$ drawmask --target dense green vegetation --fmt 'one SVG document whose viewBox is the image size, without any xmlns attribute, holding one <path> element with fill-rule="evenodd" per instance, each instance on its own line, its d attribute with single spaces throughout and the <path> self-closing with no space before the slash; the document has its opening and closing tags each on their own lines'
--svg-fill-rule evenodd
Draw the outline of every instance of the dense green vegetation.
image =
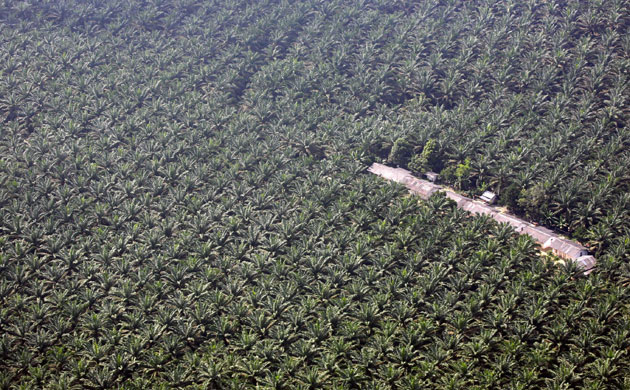
<svg viewBox="0 0 630 390">
<path fill-rule="evenodd" d="M 330 1 L 71 1 L 2 1 L 0 10 L 0 388 L 48 389 L 245 388 L 427 389 L 630 388 L 630 261 L 629 1 Z M 560 229 L 590 245 L 598 256 L 598 269 L 586 279 L 574 266 L 557 267 L 542 258 L 532 240 L 486 218 L 469 216 L 438 195 L 423 203 L 364 171 L 375 160 L 441 172 L 448 183 L 473 194 L 489 188 L 499 192 L 503 203 L 541 223 Z"/>
</svg>

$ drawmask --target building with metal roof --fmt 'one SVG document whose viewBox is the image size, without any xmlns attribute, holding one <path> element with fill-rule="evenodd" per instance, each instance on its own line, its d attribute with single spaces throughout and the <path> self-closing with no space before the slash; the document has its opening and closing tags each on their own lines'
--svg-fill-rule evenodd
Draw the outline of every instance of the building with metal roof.
<svg viewBox="0 0 630 390">
<path fill-rule="evenodd" d="M 414 178 L 410 171 L 406 170 L 402 168 L 394 168 L 378 163 L 374 163 L 368 170 L 368 171 L 384 178 L 388 180 L 396 182 L 401 184 L 405 184 L 405 178 Z"/>
<path fill-rule="evenodd" d="M 439 174 L 438 174 L 434 172 L 427 172 L 426 171 L 425 176 L 429 182 L 437 183 L 439 180 Z"/>
<path fill-rule="evenodd" d="M 468 198 L 463 196 L 452 191 L 445 191 L 446 197 L 452 200 L 456 203 L 459 208 L 463 208 L 464 204 L 469 202 L 471 200 Z"/>
<path fill-rule="evenodd" d="M 410 191 L 415 194 L 418 195 L 424 199 L 429 199 L 431 195 L 441 190 L 441 187 L 426 181 L 412 177 L 405 179 L 405 184 Z"/>
<path fill-rule="evenodd" d="M 595 267 L 596 265 L 596 260 L 594 256 L 590 255 L 585 255 L 587 256 L 582 256 L 580 257 L 576 260 L 574 260 L 580 268 L 584 270 L 584 274 L 586 275 L 590 274 Z"/>
<path fill-rule="evenodd" d="M 488 204 L 494 204 L 497 198 L 496 194 L 490 191 L 486 191 L 481 195 L 480 199 L 484 202 Z"/>
<path fill-rule="evenodd" d="M 575 260 L 583 256 L 588 255 L 588 251 L 585 247 L 580 244 L 563 238 L 557 237 L 552 237 L 542 244 L 541 248 L 544 250 L 549 250 L 553 253 L 559 257 L 566 259 Z"/>
<path fill-rule="evenodd" d="M 474 214 L 485 215 L 489 215 L 493 217 L 498 212 L 495 209 L 485 204 L 473 201 L 471 198 L 467 200 L 469 201 L 462 204 L 461 208 L 469 212 Z"/>
<path fill-rule="evenodd" d="M 473 214 L 491 216 L 496 222 L 509 224 L 517 233 L 529 235 L 538 242 L 543 250 L 548 251 L 563 259 L 573 261 L 582 269 L 587 276 L 596 266 L 596 259 L 588 253 L 588 249 L 577 242 L 569 240 L 560 236 L 551 230 L 523 220 L 513 215 L 503 213 L 498 209 L 489 205 L 497 199 L 494 193 L 487 191 L 481 197 L 486 203 L 479 202 L 442 187 L 429 181 L 419 179 L 413 176 L 409 171 L 402 168 L 393 168 L 379 163 L 375 163 L 367 170 L 388 180 L 405 185 L 411 193 L 415 194 L 426 200 L 436 192 L 441 191 L 445 193 L 446 197 L 454 201 L 458 207 Z"/>
<path fill-rule="evenodd" d="M 521 233 L 526 234 L 532 237 L 539 243 L 544 243 L 552 237 L 554 237 L 557 235 L 552 231 L 544 227 L 538 226 L 528 223 L 523 229 Z"/>
</svg>

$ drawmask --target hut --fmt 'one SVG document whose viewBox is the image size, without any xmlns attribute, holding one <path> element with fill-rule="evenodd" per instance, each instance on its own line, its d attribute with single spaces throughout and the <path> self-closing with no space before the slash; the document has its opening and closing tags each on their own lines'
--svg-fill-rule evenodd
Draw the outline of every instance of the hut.
<svg viewBox="0 0 630 390">
<path fill-rule="evenodd" d="M 490 191 L 486 191 L 481 195 L 480 200 L 490 205 L 495 203 L 497 197 L 496 194 Z"/>
<path fill-rule="evenodd" d="M 429 181 L 433 183 L 438 183 L 439 181 L 439 174 L 438 174 L 434 172 L 427 172 L 426 171 L 425 176 L 427 179 Z"/>
</svg>

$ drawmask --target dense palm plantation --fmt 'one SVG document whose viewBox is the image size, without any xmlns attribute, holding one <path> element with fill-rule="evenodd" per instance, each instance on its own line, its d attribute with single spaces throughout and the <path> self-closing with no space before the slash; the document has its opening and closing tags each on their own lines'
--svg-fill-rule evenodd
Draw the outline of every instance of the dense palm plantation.
<svg viewBox="0 0 630 390">
<path fill-rule="evenodd" d="M 630 2 L 626 0 L 584 1 L 300 1 L 47 1 L 1 2 L 0 7 L 0 389 L 198 388 L 235 389 L 426 389 L 630 388 L 630 133 L 629 128 Z M 571 265 L 559 269 L 540 255 L 534 241 L 488 219 L 467 215 L 441 196 L 422 203 L 365 172 L 366 164 L 375 160 L 440 172 L 447 183 L 472 194 L 492 188 L 511 209 L 587 243 L 598 256 L 598 269 L 586 279 Z"/>
</svg>

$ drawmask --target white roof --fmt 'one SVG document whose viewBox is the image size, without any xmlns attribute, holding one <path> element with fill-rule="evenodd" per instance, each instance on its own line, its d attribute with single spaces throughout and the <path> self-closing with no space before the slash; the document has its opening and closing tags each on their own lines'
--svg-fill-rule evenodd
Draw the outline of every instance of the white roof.
<svg viewBox="0 0 630 390">
<path fill-rule="evenodd" d="M 458 207 L 463 208 L 463 204 L 468 202 L 471 200 L 470 199 L 462 195 L 456 193 L 452 191 L 445 191 L 446 197 L 456 202 L 458 206 Z"/>
<path fill-rule="evenodd" d="M 375 163 L 367 170 L 370 172 L 378 175 L 386 179 L 400 183 L 405 185 L 405 179 L 414 178 L 408 170 L 401 168 L 393 168 L 379 163 Z"/>
<path fill-rule="evenodd" d="M 427 199 L 434 193 L 438 191 L 444 191 L 446 196 L 456 202 L 459 208 L 474 214 L 487 215 L 501 223 L 506 223 L 513 227 L 519 234 L 528 234 L 541 244 L 543 249 L 553 249 L 560 257 L 577 262 L 587 275 L 595 267 L 596 259 L 592 256 L 587 254 L 587 249 L 579 243 L 569 240 L 542 226 L 536 226 L 515 216 L 503 213 L 486 203 L 478 202 L 428 181 L 419 179 L 413 176 L 409 171 L 402 168 L 393 168 L 379 163 L 375 163 L 367 170 L 384 178 L 404 185 L 413 193 Z M 485 201 L 490 203 L 496 199 L 496 194 L 490 191 L 485 191 L 481 197 Z"/>
<path fill-rule="evenodd" d="M 411 192 L 416 194 L 420 196 L 425 199 L 427 199 L 434 193 L 440 190 L 442 188 L 436 185 L 429 182 L 410 177 L 405 179 L 405 183 L 404 183 Z"/>
<path fill-rule="evenodd" d="M 550 237 L 542 246 L 543 249 L 551 249 L 563 254 L 572 259 L 577 259 L 582 256 L 587 250 L 585 247 L 578 243 L 565 239 L 558 237 Z"/>
<path fill-rule="evenodd" d="M 481 196 L 482 199 L 486 199 L 491 200 L 496 198 L 496 194 L 490 191 L 485 191 Z"/>
<path fill-rule="evenodd" d="M 475 202 L 471 200 L 465 204 L 464 202 L 461 208 L 472 213 L 476 214 L 489 215 L 494 216 L 496 213 L 495 209 L 491 207 L 481 203 Z"/>
</svg>

